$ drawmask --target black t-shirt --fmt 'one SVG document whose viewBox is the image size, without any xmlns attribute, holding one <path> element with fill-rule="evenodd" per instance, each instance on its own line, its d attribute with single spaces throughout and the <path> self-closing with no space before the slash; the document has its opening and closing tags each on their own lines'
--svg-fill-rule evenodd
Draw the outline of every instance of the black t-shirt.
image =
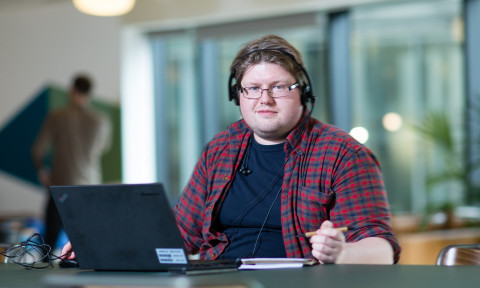
<svg viewBox="0 0 480 288">
<path fill-rule="evenodd" d="M 237 171 L 232 186 L 225 199 L 220 212 L 220 230 L 227 234 L 230 243 L 220 258 L 229 259 L 251 257 L 286 257 L 285 247 L 283 241 L 280 211 L 282 182 L 283 178 L 285 160 L 284 143 L 273 145 L 262 145 L 256 142 L 252 137 L 251 143 L 244 159 L 250 172 L 247 176 Z"/>
</svg>

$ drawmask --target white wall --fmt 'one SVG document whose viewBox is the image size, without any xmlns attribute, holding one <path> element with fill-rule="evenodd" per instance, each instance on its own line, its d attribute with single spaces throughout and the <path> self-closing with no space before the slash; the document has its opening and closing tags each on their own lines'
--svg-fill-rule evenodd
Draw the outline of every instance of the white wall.
<svg viewBox="0 0 480 288">
<path fill-rule="evenodd" d="M 89 73 L 96 82 L 94 94 L 106 101 L 115 103 L 119 102 L 119 54 L 120 48 L 119 41 L 120 20 L 116 18 L 103 18 L 84 15 L 76 11 L 70 2 L 66 1 L 30 8 L 0 10 L 0 129 L 38 93 L 42 87 L 50 83 L 68 87 L 72 76 L 78 71 Z M 39 187 L 34 187 L 0 172 L 0 215 L 24 213 L 42 215 L 45 192 Z"/>
</svg>

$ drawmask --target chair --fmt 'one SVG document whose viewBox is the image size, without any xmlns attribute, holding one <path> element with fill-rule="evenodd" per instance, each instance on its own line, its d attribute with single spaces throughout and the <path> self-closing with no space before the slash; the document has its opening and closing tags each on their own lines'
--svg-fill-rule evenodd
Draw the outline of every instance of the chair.
<svg viewBox="0 0 480 288">
<path fill-rule="evenodd" d="M 12 245 L 4 243 L 0 243 L 0 263 L 4 263 L 5 262 L 6 264 L 7 260 L 4 256 L 3 253 L 5 253 L 5 251 Z"/>
<path fill-rule="evenodd" d="M 437 258 L 436 265 L 439 266 L 446 266 L 469 265 L 480 265 L 480 244 L 455 244 L 447 246 L 441 250 Z"/>
</svg>

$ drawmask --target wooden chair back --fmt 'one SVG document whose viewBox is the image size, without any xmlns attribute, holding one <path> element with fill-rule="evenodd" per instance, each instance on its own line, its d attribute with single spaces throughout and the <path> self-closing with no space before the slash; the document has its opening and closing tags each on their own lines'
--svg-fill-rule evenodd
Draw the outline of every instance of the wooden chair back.
<svg viewBox="0 0 480 288">
<path fill-rule="evenodd" d="M 1 253 L 5 253 L 5 251 L 12 245 L 4 243 L 0 243 L 0 259 L 0 263 L 2 263 L 6 262 L 6 259 Z"/>
</svg>

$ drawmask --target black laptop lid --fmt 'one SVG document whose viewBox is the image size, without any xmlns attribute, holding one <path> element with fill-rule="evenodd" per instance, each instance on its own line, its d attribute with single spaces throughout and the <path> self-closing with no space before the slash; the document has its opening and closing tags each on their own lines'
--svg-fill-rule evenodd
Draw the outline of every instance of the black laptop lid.
<svg viewBox="0 0 480 288">
<path fill-rule="evenodd" d="M 50 190 L 62 219 L 67 234 L 72 244 L 80 268 L 84 269 L 107 270 L 168 271 L 183 269 L 189 265 L 183 247 L 183 240 L 178 231 L 175 219 L 161 183 L 148 184 L 83 185 L 79 186 L 51 186 Z"/>
</svg>

